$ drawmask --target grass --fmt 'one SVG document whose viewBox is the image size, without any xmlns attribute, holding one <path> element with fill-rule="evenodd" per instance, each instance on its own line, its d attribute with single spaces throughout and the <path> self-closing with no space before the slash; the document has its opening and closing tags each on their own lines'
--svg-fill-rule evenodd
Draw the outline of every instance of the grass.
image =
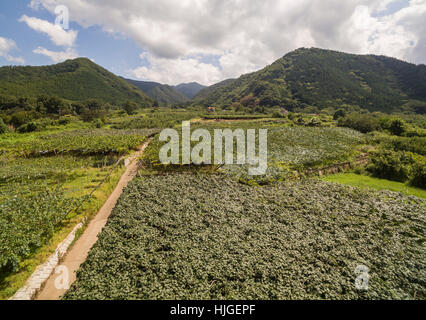
<svg viewBox="0 0 426 320">
<path fill-rule="evenodd" d="M 333 182 L 353 186 L 358 187 L 363 189 L 370 188 L 377 190 L 388 190 L 396 192 L 400 192 L 406 195 L 412 195 L 421 198 L 426 198 L 426 190 L 421 189 L 414 187 L 409 186 L 403 183 L 363 175 L 359 175 L 354 173 L 342 173 L 328 176 L 322 178 L 323 181 Z"/>
</svg>

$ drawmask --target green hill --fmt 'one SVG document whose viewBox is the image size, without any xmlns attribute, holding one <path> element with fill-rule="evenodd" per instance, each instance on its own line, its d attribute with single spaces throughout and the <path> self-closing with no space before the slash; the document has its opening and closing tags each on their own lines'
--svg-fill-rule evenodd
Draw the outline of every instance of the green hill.
<svg viewBox="0 0 426 320">
<path fill-rule="evenodd" d="M 194 99 L 196 104 L 220 106 L 228 106 L 236 102 L 248 106 L 259 105 L 268 107 L 279 106 L 292 110 L 297 107 L 315 106 L 321 109 L 329 107 L 339 107 L 346 105 L 364 108 L 373 111 L 391 112 L 399 110 L 407 102 L 424 104 L 426 100 L 426 66 L 412 64 L 384 56 L 366 55 L 357 55 L 313 48 L 309 49 L 302 48 L 288 54 L 260 71 L 245 75 L 233 81 L 229 80 L 203 90 Z"/>
<path fill-rule="evenodd" d="M 54 65 L 37 67 L 29 66 L 24 66 L 0 67 L 0 95 L 20 97 L 37 97 L 41 95 L 55 96 L 72 101 L 81 101 L 89 99 L 97 99 L 105 102 L 114 103 L 120 103 L 128 100 L 136 102 L 142 105 L 152 105 L 152 100 L 135 87 L 124 80 L 89 60 L 85 58 L 79 58 Z"/>
<path fill-rule="evenodd" d="M 174 88 L 181 93 L 190 99 L 191 99 L 195 96 L 202 90 L 207 87 L 196 82 L 192 82 L 190 83 L 183 83 L 176 86 Z"/>
<path fill-rule="evenodd" d="M 164 85 L 156 82 L 142 81 L 133 80 L 129 79 L 124 79 L 128 82 L 137 87 L 141 90 L 147 95 L 161 104 L 159 105 L 171 105 L 178 104 L 186 102 L 190 100 L 187 96 L 184 95 L 173 87 L 168 85 Z"/>
<path fill-rule="evenodd" d="M 217 90 L 226 87 L 235 81 L 237 79 L 228 79 L 213 85 L 205 88 L 201 90 L 198 94 L 193 97 L 193 100 L 197 101 L 200 100 L 204 99 L 211 96 L 212 93 L 217 91 L 218 93 L 222 94 L 220 90 Z"/>
</svg>

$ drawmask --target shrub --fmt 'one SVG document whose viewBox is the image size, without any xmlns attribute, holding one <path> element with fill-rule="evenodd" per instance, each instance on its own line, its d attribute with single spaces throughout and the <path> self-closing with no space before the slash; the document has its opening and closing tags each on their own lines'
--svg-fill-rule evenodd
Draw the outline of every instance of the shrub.
<svg viewBox="0 0 426 320">
<path fill-rule="evenodd" d="M 2 118 L 0 118 L 0 134 L 3 134 L 9 131 L 9 129 L 5 123 L 4 123 Z"/>
<path fill-rule="evenodd" d="M 60 125 L 66 125 L 72 122 L 74 118 L 73 116 L 67 115 L 65 116 L 63 116 L 59 118 L 58 123 Z"/>
<path fill-rule="evenodd" d="M 23 125 L 37 118 L 39 118 L 39 114 L 34 112 L 24 111 L 18 111 L 20 112 L 16 112 L 12 115 L 10 123 L 16 128 L 18 128 Z"/>
<path fill-rule="evenodd" d="M 406 130 L 404 121 L 400 119 L 395 119 L 391 121 L 391 122 L 389 130 L 392 135 L 401 136 Z"/>
<path fill-rule="evenodd" d="M 125 111 L 128 115 L 132 115 L 137 113 L 137 105 L 135 103 L 128 101 L 128 103 L 127 101 L 123 107 Z"/>
<path fill-rule="evenodd" d="M 340 109 L 338 110 L 334 113 L 333 118 L 335 120 L 337 120 L 346 116 L 346 112 L 344 110 Z"/>
<path fill-rule="evenodd" d="M 273 111 L 272 117 L 275 118 L 284 118 L 284 116 L 281 112 L 277 111 L 275 111 L 274 113 Z"/>
<path fill-rule="evenodd" d="M 402 151 L 383 150 L 371 153 L 370 156 L 371 163 L 366 169 L 375 176 L 379 178 L 387 179 L 402 182 L 404 182 L 410 179 L 412 167 L 416 161 L 414 153 Z"/>
<path fill-rule="evenodd" d="M 28 133 L 36 131 L 39 127 L 37 123 L 35 122 L 32 122 L 25 124 L 19 127 L 17 130 L 20 133 Z"/>
<path fill-rule="evenodd" d="M 419 187 L 425 189 L 426 187 L 426 162 L 423 157 L 422 161 L 417 161 L 414 165 L 412 171 L 412 176 L 410 181 L 410 185 L 417 187 Z"/>
<path fill-rule="evenodd" d="M 338 122 L 338 126 L 343 127 L 347 127 L 361 132 L 366 133 L 378 130 L 380 126 L 378 119 L 372 116 L 367 114 L 352 113 L 344 118 L 340 118 Z"/>
<path fill-rule="evenodd" d="M 102 120 L 98 118 L 96 119 L 92 122 L 95 128 L 102 128 L 102 127 L 104 124 Z"/>
</svg>

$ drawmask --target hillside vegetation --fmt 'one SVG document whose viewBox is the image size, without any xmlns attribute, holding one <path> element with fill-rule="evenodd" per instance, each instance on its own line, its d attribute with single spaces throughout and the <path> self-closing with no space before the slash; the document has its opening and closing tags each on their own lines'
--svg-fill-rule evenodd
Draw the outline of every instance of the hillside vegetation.
<svg viewBox="0 0 426 320">
<path fill-rule="evenodd" d="M 161 105 L 169 105 L 180 104 L 191 100 L 186 96 L 177 90 L 173 87 L 168 85 L 164 85 L 156 82 L 142 81 L 133 80 L 129 79 L 125 79 L 126 81 L 142 90 L 144 93 L 156 101 Z"/>
<path fill-rule="evenodd" d="M 199 92 L 205 88 L 207 87 L 196 82 L 192 82 L 190 83 L 183 83 L 176 86 L 175 87 L 176 90 L 183 94 L 190 99 L 194 98 Z"/>
<path fill-rule="evenodd" d="M 51 96 L 57 96 L 61 98 L 73 101 L 82 101 L 90 99 L 96 99 L 102 101 L 116 104 L 127 101 L 132 101 L 142 105 L 151 105 L 152 101 L 141 91 L 121 78 L 117 76 L 89 60 L 85 58 L 79 58 L 54 65 L 37 67 L 31 66 L 19 67 L 21 66 L 3 67 L 0 68 L 0 95 L 18 97 L 36 98 L 42 95 Z"/>
<path fill-rule="evenodd" d="M 290 53 L 260 71 L 244 75 L 236 80 L 228 80 L 201 91 L 195 99 L 195 103 L 207 106 L 236 106 L 241 105 L 245 107 L 265 106 L 269 107 L 278 106 L 293 110 L 297 108 L 315 107 L 321 109 L 332 107 L 341 107 L 354 110 L 362 108 L 371 111 L 394 112 L 410 106 L 417 112 L 424 113 L 426 109 L 426 66 L 407 63 L 396 59 L 383 56 L 349 54 L 333 51 L 313 48 L 308 50 L 303 48 Z"/>
</svg>

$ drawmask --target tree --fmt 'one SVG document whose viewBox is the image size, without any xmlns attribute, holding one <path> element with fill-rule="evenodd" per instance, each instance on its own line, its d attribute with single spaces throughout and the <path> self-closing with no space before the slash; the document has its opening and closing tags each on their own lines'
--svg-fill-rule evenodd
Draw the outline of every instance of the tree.
<svg viewBox="0 0 426 320">
<path fill-rule="evenodd" d="M 405 131 L 405 124 L 403 120 L 399 119 L 393 119 L 391 123 L 389 129 L 389 130 L 392 135 L 401 136 Z"/>
<path fill-rule="evenodd" d="M 337 119 L 342 118 L 346 116 L 346 112 L 344 110 L 341 109 L 337 110 L 334 114 L 333 119 L 335 120 L 339 120 Z"/>
<path fill-rule="evenodd" d="M 137 112 L 137 107 L 135 103 L 128 101 L 127 101 L 123 107 L 126 112 L 128 115 L 132 115 L 137 113 L 136 110 Z"/>
<path fill-rule="evenodd" d="M 94 99 L 91 99 L 86 102 L 86 107 L 90 109 L 91 110 L 98 110 L 102 108 L 102 106 L 100 102 Z"/>
<path fill-rule="evenodd" d="M 44 101 L 43 100 L 43 104 L 46 109 L 47 113 L 54 114 L 59 114 L 60 112 L 60 108 L 62 104 L 62 100 L 59 98 L 55 97 L 51 97 Z"/>
</svg>

